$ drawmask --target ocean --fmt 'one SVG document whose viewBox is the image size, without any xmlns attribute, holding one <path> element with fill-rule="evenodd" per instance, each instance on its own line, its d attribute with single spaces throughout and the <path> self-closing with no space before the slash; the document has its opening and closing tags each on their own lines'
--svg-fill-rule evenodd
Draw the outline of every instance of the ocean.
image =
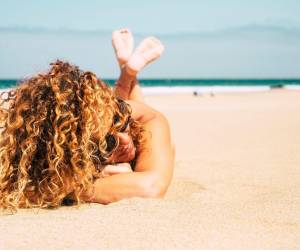
<svg viewBox="0 0 300 250">
<path fill-rule="evenodd" d="M 243 92 L 262 91 L 266 91 L 275 88 L 300 89 L 300 79 L 139 79 L 140 83 L 145 94 L 156 94 L 191 93 L 198 94 L 205 93 L 228 92 Z M 6 89 L 13 88 L 18 85 L 18 80 L 14 79 L 0 79 L 0 89 Z M 112 86 L 116 79 L 104 79 L 105 82 Z"/>
</svg>

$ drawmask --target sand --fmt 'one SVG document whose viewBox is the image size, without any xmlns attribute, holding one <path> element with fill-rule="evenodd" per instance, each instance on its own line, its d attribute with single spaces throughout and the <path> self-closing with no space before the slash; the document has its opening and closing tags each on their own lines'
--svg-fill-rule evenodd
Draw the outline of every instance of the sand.
<svg viewBox="0 0 300 250">
<path fill-rule="evenodd" d="M 43 210 L 39 211 L 23 210 L 12 216 L 0 216 L 0 249 L 220 249 L 300 249 L 300 91 L 273 90 L 269 92 L 242 94 L 218 94 L 214 97 L 207 96 L 195 97 L 188 95 L 147 97 L 147 102 L 165 113 L 171 123 L 173 134 L 177 149 L 176 163 L 173 181 L 164 200 L 134 198 L 107 205 L 94 204 L 81 206 L 80 209 L 65 207 L 55 210 Z"/>
</svg>

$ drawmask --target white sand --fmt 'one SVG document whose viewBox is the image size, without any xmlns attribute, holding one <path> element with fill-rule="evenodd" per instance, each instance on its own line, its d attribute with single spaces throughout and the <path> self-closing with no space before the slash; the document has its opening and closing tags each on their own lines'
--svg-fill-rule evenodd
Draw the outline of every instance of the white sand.
<svg viewBox="0 0 300 250">
<path fill-rule="evenodd" d="M 187 96 L 155 96 L 146 98 L 148 102 L 165 113 L 170 120 L 177 149 L 177 157 L 174 178 L 165 200 L 158 200 L 134 198 L 105 206 L 96 204 L 83 206 L 78 209 L 64 207 L 57 210 L 42 210 L 37 214 L 30 210 L 20 211 L 14 216 L 0 216 L 0 249 L 220 249 L 300 249 L 300 91 L 276 90 L 270 92 L 242 94 L 231 94 L 199 97 Z"/>
</svg>

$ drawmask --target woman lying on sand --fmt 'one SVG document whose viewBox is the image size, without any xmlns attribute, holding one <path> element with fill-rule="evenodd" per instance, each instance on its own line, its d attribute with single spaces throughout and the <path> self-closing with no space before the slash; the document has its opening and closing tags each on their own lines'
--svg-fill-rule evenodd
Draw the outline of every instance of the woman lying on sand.
<svg viewBox="0 0 300 250">
<path fill-rule="evenodd" d="M 133 53 L 133 37 L 128 29 L 113 32 L 113 44 L 122 73 L 113 90 L 100 80 L 91 72 L 84 72 L 67 63 L 59 61 L 52 63 L 50 71 L 33 77 L 24 81 L 15 89 L 3 94 L 0 115 L 2 126 L 0 146 L 0 207 L 6 209 L 14 209 L 26 207 L 56 207 L 62 204 L 65 198 L 70 198 L 77 202 L 95 202 L 106 204 L 130 197 L 163 197 L 170 183 L 173 173 L 174 151 L 172 146 L 168 122 L 162 114 L 145 104 L 136 77 L 141 69 L 160 56 L 164 49 L 160 41 L 152 37 L 145 39 Z M 2 106 L 7 103 L 6 108 Z"/>
</svg>

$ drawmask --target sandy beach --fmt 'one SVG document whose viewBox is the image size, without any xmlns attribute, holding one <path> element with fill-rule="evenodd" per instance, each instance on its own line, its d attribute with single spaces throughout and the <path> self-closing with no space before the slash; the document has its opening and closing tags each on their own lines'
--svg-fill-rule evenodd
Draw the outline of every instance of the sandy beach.
<svg viewBox="0 0 300 250">
<path fill-rule="evenodd" d="M 174 177 L 166 197 L 162 200 L 134 198 L 107 205 L 94 204 L 81 206 L 80 208 L 64 207 L 54 210 L 20 210 L 16 215 L 0 215 L 0 249 L 140 249 L 300 249 L 300 91 L 273 90 L 268 92 L 233 94 L 217 94 L 213 97 L 207 95 L 195 97 L 188 95 L 148 96 L 147 102 L 166 114 L 170 122 L 177 151 Z"/>
</svg>

